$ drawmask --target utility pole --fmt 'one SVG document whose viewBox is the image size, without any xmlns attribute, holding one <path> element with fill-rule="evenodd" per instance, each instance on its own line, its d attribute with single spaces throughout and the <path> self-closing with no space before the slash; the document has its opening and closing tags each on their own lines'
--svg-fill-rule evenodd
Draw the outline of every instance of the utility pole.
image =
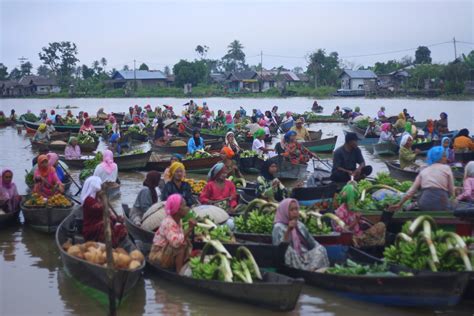
<svg viewBox="0 0 474 316">
<path fill-rule="evenodd" d="M 17 59 L 20 61 L 20 65 L 23 65 L 24 62 L 28 60 L 28 58 L 26 58 L 23 56 Z"/>
<path fill-rule="evenodd" d="M 138 90 L 137 89 L 136 76 L 136 61 L 134 58 L 134 91 Z"/>
<path fill-rule="evenodd" d="M 454 60 L 458 59 L 457 58 L 457 54 L 456 41 L 455 37 L 453 37 L 453 38 L 454 54 L 454 58 L 455 56 Z"/>
<path fill-rule="evenodd" d="M 260 65 L 261 67 L 260 74 L 261 78 L 260 91 L 261 93 L 263 89 L 263 82 L 264 84 L 263 75 L 263 52 L 261 49 L 261 55 L 260 53 L 261 61 Z"/>
</svg>

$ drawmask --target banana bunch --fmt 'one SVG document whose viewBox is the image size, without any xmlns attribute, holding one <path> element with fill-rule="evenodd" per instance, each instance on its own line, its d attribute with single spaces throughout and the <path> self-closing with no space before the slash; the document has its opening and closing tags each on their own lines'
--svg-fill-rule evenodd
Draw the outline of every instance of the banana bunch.
<svg viewBox="0 0 474 316">
<path fill-rule="evenodd" d="M 279 205 L 277 203 L 267 202 L 261 199 L 255 199 L 248 204 L 244 215 L 241 215 L 234 218 L 234 221 L 237 231 L 244 233 L 271 234 L 273 227 L 273 223 L 276 209 Z"/>
<path fill-rule="evenodd" d="M 213 221 L 208 218 L 198 219 L 199 221 L 195 230 L 196 237 L 201 240 L 207 242 L 211 240 L 217 240 L 221 242 L 228 243 L 235 243 L 235 239 L 230 229 L 227 225 L 223 225 L 217 226 Z"/>
<path fill-rule="evenodd" d="M 232 181 L 236 187 L 240 187 L 245 188 L 247 184 L 245 179 L 243 178 L 239 178 L 232 176 L 231 176 L 227 178 L 227 180 Z"/>
<path fill-rule="evenodd" d="M 385 260 L 390 263 L 399 264 L 418 270 L 423 270 L 428 269 L 432 271 L 472 271 L 472 263 L 474 259 L 468 250 L 468 246 L 465 240 L 458 235 L 452 232 L 446 232 L 439 229 L 432 231 L 432 227 L 436 225 L 433 219 L 429 216 L 418 216 L 413 222 L 409 221 L 402 227 L 402 232 L 397 235 L 395 244 L 385 249 L 384 254 Z M 471 239 L 467 238 L 468 243 L 472 243 Z"/>
<path fill-rule="evenodd" d="M 322 214 L 318 211 L 310 211 L 306 212 L 302 211 L 301 210 L 300 215 L 303 221 L 307 227 L 310 233 L 314 235 L 323 235 L 332 233 L 333 230 L 332 227 L 323 222 L 323 218 L 328 218 L 334 222 L 334 223 L 344 229 L 345 224 L 338 216 L 332 213 L 328 213 Z"/>
<path fill-rule="evenodd" d="M 199 180 L 197 181 L 193 179 L 185 179 L 184 181 L 188 183 L 191 187 L 193 195 L 194 194 L 200 194 L 203 189 L 207 183 L 207 181 L 203 180 Z"/>
</svg>

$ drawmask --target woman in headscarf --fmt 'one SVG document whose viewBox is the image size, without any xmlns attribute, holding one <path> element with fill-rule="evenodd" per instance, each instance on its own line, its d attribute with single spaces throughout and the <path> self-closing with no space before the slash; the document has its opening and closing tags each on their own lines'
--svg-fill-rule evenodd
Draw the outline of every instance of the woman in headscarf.
<svg viewBox="0 0 474 316">
<path fill-rule="evenodd" d="M 53 124 L 52 120 L 48 119 L 47 121 L 46 119 L 46 124 L 48 133 L 50 133 L 50 135 L 56 131 L 56 130 Z M 60 125 L 59 123 L 58 125 Z"/>
<path fill-rule="evenodd" d="M 381 109 L 377 112 L 377 114 L 378 120 L 383 121 L 385 121 L 387 118 L 385 113 L 385 109 L 386 110 L 384 106 L 383 106 L 379 108 Z"/>
<path fill-rule="evenodd" d="M 334 213 L 344 222 L 345 226 L 342 227 L 333 223 L 334 229 L 339 232 L 348 231 L 353 233 L 353 242 L 356 247 L 369 246 L 379 246 L 385 244 L 385 236 L 386 228 L 384 223 L 380 222 L 365 230 L 362 229 L 361 225 L 361 213 L 354 211 L 355 203 L 359 198 L 359 194 L 354 183 L 349 183 L 344 186 L 338 197 L 339 206 Z"/>
<path fill-rule="evenodd" d="M 260 176 L 257 177 L 257 181 L 256 194 L 258 198 L 262 198 L 270 200 L 282 201 L 284 198 L 288 197 L 288 191 L 283 185 L 278 178 L 274 177 L 276 176 L 278 170 L 278 166 L 275 160 L 269 159 L 264 162 L 261 171 Z"/>
<path fill-rule="evenodd" d="M 94 176 L 98 176 L 101 180 L 103 183 L 108 182 L 116 183 L 117 182 L 118 172 L 118 167 L 116 163 L 114 163 L 113 155 L 112 151 L 106 149 L 103 153 L 103 158 L 102 163 L 96 166 L 95 170 L 94 171 Z"/>
<path fill-rule="evenodd" d="M 43 123 L 41 124 L 40 124 L 33 138 L 33 141 L 38 142 L 46 143 L 50 141 L 50 135 L 48 131 L 47 130 L 47 125 Z"/>
<path fill-rule="evenodd" d="M 227 111 L 225 118 L 225 123 L 227 124 L 225 124 L 227 129 L 234 129 L 235 124 L 234 123 L 232 115 L 230 111 Z"/>
<path fill-rule="evenodd" d="M 399 112 L 398 118 L 396 122 L 393 127 L 398 130 L 399 129 L 404 129 L 406 123 L 406 119 L 404 114 L 402 111 L 400 114 Z"/>
<path fill-rule="evenodd" d="M 161 120 L 157 125 L 155 131 L 154 138 L 154 142 L 156 143 L 165 144 L 167 141 L 165 131 L 165 127 L 163 122 Z"/>
<path fill-rule="evenodd" d="M 260 128 L 259 129 L 255 131 L 253 136 L 254 140 L 252 144 L 252 150 L 256 152 L 257 154 L 262 155 L 269 152 L 273 152 L 272 151 L 271 149 L 267 149 L 264 141 L 265 137 L 265 133 L 264 129 Z"/>
<path fill-rule="evenodd" d="M 402 136 L 405 135 L 410 135 L 414 138 L 417 137 L 417 130 L 416 126 L 415 126 L 409 121 L 407 121 L 404 128 L 404 132 L 403 132 Z"/>
<path fill-rule="evenodd" d="M 468 129 L 464 128 L 458 132 L 458 133 L 454 139 L 453 146 L 454 150 L 457 151 L 474 151 L 474 143 L 469 134 L 470 134 Z"/>
<path fill-rule="evenodd" d="M 167 200 L 165 205 L 166 215 L 162 222 L 153 239 L 153 244 L 150 252 L 149 259 L 152 263 L 157 264 L 162 268 L 169 269 L 174 268 L 177 273 L 181 273 L 182 268 L 188 259 L 191 253 L 192 245 L 189 238 L 196 224 L 195 219 L 190 219 L 188 223 L 188 229 L 184 232 L 182 220 L 189 213 L 189 208 L 181 195 L 177 194 L 172 194 Z"/>
<path fill-rule="evenodd" d="M 294 120 L 292 114 L 292 112 L 288 111 L 285 114 L 285 116 L 282 121 L 281 124 L 285 124 L 286 123 Z"/>
<path fill-rule="evenodd" d="M 416 170 L 420 167 L 415 163 L 416 159 L 416 155 L 420 153 L 419 149 L 412 150 L 413 139 L 411 135 L 404 135 L 400 142 L 399 157 L 400 167 L 401 169 L 410 170 Z"/>
<path fill-rule="evenodd" d="M 191 187 L 188 183 L 184 181 L 185 177 L 185 169 L 184 165 L 180 162 L 173 162 L 169 168 L 169 172 L 172 180 L 166 183 L 161 194 L 161 200 L 165 201 L 173 194 L 178 193 L 183 197 L 186 202 L 186 206 L 193 206 L 196 202 L 194 196 L 192 195 L 192 191 Z"/>
<path fill-rule="evenodd" d="M 381 130 L 378 143 L 390 142 L 394 142 L 395 141 L 392 133 L 392 125 L 389 123 L 383 123 L 381 126 Z"/>
<path fill-rule="evenodd" d="M 222 159 L 222 161 L 226 168 L 227 172 L 227 177 L 233 176 L 233 177 L 237 178 L 241 178 L 243 177 L 237 165 L 237 162 L 233 159 L 235 155 L 234 151 L 229 147 L 225 146 L 221 150 L 220 154 Z"/>
<path fill-rule="evenodd" d="M 359 111 L 361 111 L 359 106 L 356 106 L 354 110 L 351 114 L 351 118 L 354 119 L 359 116 L 362 116 L 362 113 Z"/>
<path fill-rule="evenodd" d="M 161 194 L 158 187 L 161 179 L 161 174 L 157 171 L 151 171 L 147 173 L 147 174 L 145 179 L 143 183 L 143 188 L 139 192 L 130 213 L 130 218 L 136 225 L 141 226 L 142 218 L 145 213 L 153 204 L 157 203 Z"/>
<path fill-rule="evenodd" d="M 33 192 L 37 193 L 44 197 L 48 198 L 56 193 L 60 193 L 64 192 L 64 187 L 58 177 L 55 169 L 49 165 L 48 158 L 46 155 L 40 155 L 38 158 L 38 165 L 34 173 L 34 178 L 35 184 L 33 190 Z"/>
<path fill-rule="evenodd" d="M 241 151 L 241 149 L 236 140 L 234 132 L 230 131 L 226 133 L 225 140 L 225 145 L 231 149 L 232 149 L 235 154 L 238 155 Z"/>
<path fill-rule="evenodd" d="M 105 240 L 103 216 L 104 208 L 103 202 L 99 194 L 102 187 L 102 182 L 100 178 L 95 176 L 92 176 L 87 178 L 83 186 L 80 199 L 83 211 L 83 220 L 82 235 L 86 241 L 91 241 L 104 242 Z M 110 212 L 110 223 L 112 235 L 112 243 L 113 247 L 118 247 L 123 240 L 127 237 L 127 231 L 122 222 L 122 219 L 117 217 Z"/>
<path fill-rule="evenodd" d="M 13 181 L 13 172 L 9 169 L 4 169 L 1 174 L 0 185 L 0 209 L 7 213 L 15 212 L 18 208 L 21 201 L 21 197 L 18 193 L 16 185 Z"/>
<path fill-rule="evenodd" d="M 163 179 L 165 183 L 165 184 L 173 179 L 171 175 L 170 170 L 171 165 L 175 162 L 182 162 L 183 156 L 180 154 L 173 154 L 170 159 L 170 166 L 166 168 L 163 174 Z M 184 177 L 185 179 L 186 175 L 184 172 Z"/>
<path fill-rule="evenodd" d="M 430 139 L 435 139 L 437 136 L 435 129 L 435 125 L 433 120 L 432 119 L 428 119 L 426 125 L 424 129 L 423 128 L 425 138 Z"/>
<path fill-rule="evenodd" d="M 441 113 L 440 114 L 440 119 L 436 121 L 436 130 L 439 135 L 441 135 L 449 132 L 448 125 L 448 117 L 447 113 L 443 112 Z"/>
<path fill-rule="evenodd" d="M 136 127 L 137 128 L 141 131 L 145 128 L 145 126 L 141 120 L 139 116 L 135 116 L 133 119 L 133 122 L 132 127 Z"/>
<path fill-rule="evenodd" d="M 456 200 L 461 201 L 474 202 L 474 161 L 470 161 L 465 167 L 465 171 L 463 185 L 463 190 L 461 194 L 457 196 Z"/>
<path fill-rule="evenodd" d="M 429 166 L 420 171 L 412 186 L 403 197 L 399 203 L 392 205 L 389 209 L 393 211 L 400 209 L 404 203 L 413 197 L 417 191 L 421 189 L 421 193 L 418 199 L 418 206 L 420 210 L 427 211 L 443 211 L 450 210 L 452 206 L 450 200 L 450 198 L 454 196 L 454 178 L 450 167 L 446 164 L 445 149 L 441 146 L 435 146 L 428 151 L 427 158 L 427 162 Z"/>
<path fill-rule="evenodd" d="M 88 116 L 87 118 L 85 118 L 84 122 L 80 128 L 79 132 L 82 133 L 86 133 L 95 132 L 95 129 L 91 122 L 91 120 Z M 84 114 L 85 116 L 85 113 Z"/>
<path fill-rule="evenodd" d="M 310 157 L 317 156 L 305 148 L 296 140 L 297 134 L 295 131 L 291 130 L 285 134 L 284 139 L 284 146 L 285 152 L 281 155 L 289 159 L 292 164 L 305 164 L 309 161 Z"/>
<path fill-rule="evenodd" d="M 238 204 L 238 195 L 236 191 L 236 188 L 233 182 L 226 179 L 227 177 L 227 170 L 224 164 L 221 162 L 214 165 L 210 170 L 208 174 L 208 181 L 206 185 L 202 191 L 199 197 L 199 201 L 203 204 L 215 204 L 219 205 L 223 208 L 228 210 L 228 212 L 232 213 Z"/>
<path fill-rule="evenodd" d="M 194 154 L 195 151 L 200 150 L 204 150 L 205 147 L 203 138 L 200 135 L 200 131 L 197 129 L 196 128 L 193 132 L 193 137 L 190 138 L 188 142 L 188 154 Z"/>
<path fill-rule="evenodd" d="M 62 167 L 59 163 L 59 156 L 55 153 L 50 152 L 50 153 L 47 154 L 48 162 L 49 166 L 56 170 L 57 175 L 59 180 L 63 183 L 65 182 L 66 176 L 64 171 Z"/>
<path fill-rule="evenodd" d="M 65 158 L 66 160 L 71 159 L 80 159 L 81 157 L 81 152 L 80 147 L 78 144 L 78 140 L 77 138 L 72 136 L 72 137 L 69 138 L 68 144 L 65 148 L 65 153 L 64 151 Z"/>
<path fill-rule="evenodd" d="M 238 124 L 242 122 L 241 116 L 241 112 L 240 111 L 236 111 L 234 115 L 233 120 L 235 124 Z"/>
<path fill-rule="evenodd" d="M 49 118 L 53 123 L 57 123 L 55 121 L 56 118 L 56 115 L 55 110 L 51 110 L 50 113 Z"/>
<path fill-rule="evenodd" d="M 308 271 L 312 271 L 329 266 L 329 262 L 326 249 L 315 240 L 309 232 L 307 228 L 299 219 L 299 205 L 297 200 L 288 198 L 280 202 L 275 215 L 274 224 L 272 234 L 272 244 L 277 247 L 280 243 L 285 242 L 289 243 L 285 256 L 285 264 L 290 267 Z"/>
<path fill-rule="evenodd" d="M 453 149 L 451 147 L 451 139 L 448 137 L 443 137 L 441 142 L 441 146 L 444 148 L 445 152 L 445 156 L 447 160 L 447 163 L 450 164 L 455 162 L 455 153 Z"/>
</svg>

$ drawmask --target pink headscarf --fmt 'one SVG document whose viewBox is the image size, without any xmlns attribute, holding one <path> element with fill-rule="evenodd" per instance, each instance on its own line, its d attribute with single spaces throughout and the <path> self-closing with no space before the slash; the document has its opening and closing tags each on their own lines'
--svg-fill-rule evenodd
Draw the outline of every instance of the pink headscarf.
<svg viewBox="0 0 474 316">
<path fill-rule="evenodd" d="M 13 181 L 8 184 L 4 183 L 3 182 L 3 177 L 5 173 L 10 172 L 13 176 L 13 173 L 11 169 L 3 169 L 1 173 L 0 184 L 0 189 L 4 189 L 9 190 L 13 188 L 14 186 L 16 189 L 15 183 L 14 185 Z"/>
<path fill-rule="evenodd" d="M 381 125 L 381 130 L 385 132 L 388 132 L 390 130 L 391 126 L 391 124 L 389 123 L 385 123 Z"/>
<path fill-rule="evenodd" d="M 117 167 L 116 163 L 114 163 L 112 151 L 108 150 L 105 150 L 103 153 L 103 160 L 101 164 L 102 168 L 104 169 L 106 173 L 111 174 Z"/>
<path fill-rule="evenodd" d="M 1 171 L 0 184 L 0 197 L 4 198 L 9 200 L 9 207 L 10 211 L 15 210 L 16 210 L 19 202 L 19 200 L 12 199 L 17 196 L 18 196 L 18 193 L 16 185 L 12 180 L 9 184 L 3 183 L 3 177 L 5 173 L 10 172 L 13 176 L 13 172 L 9 169 L 5 169 Z"/>
<path fill-rule="evenodd" d="M 116 120 L 114 116 L 112 115 L 110 115 L 108 119 L 112 124 L 116 122 Z"/>
<path fill-rule="evenodd" d="M 299 210 L 299 202 L 295 199 L 287 198 L 282 200 L 279 205 L 276 212 L 274 223 L 280 223 L 288 225 L 290 220 L 289 217 L 289 210 L 291 202 L 295 202 Z M 296 226 L 292 231 L 290 237 L 290 241 L 294 249 L 297 253 L 301 254 L 301 245 L 304 240 L 302 235 Z"/>
<path fill-rule="evenodd" d="M 286 113 L 287 118 L 288 117 L 292 116 L 292 112 L 288 111 Z"/>
<path fill-rule="evenodd" d="M 232 122 L 232 116 L 229 112 L 227 115 L 226 113 L 226 122 L 227 124 L 231 124 Z"/>
<path fill-rule="evenodd" d="M 55 153 L 51 153 L 51 152 L 47 154 L 48 162 L 48 164 L 49 166 L 54 168 L 54 166 L 58 160 L 59 158 L 59 156 Z"/>
<path fill-rule="evenodd" d="M 259 120 L 259 124 L 261 127 L 265 127 L 267 122 L 263 119 L 261 119 Z"/>
<path fill-rule="evenodd" d="M 181 198 L 183 197 L 179 194 L 176 193 L 171 195 L 167 198 L 165 206 L 166 214 L 170 216 L 172 216 L 176 214 L 179 210 L 181 206 L 183 198 Z"/>
</svg>

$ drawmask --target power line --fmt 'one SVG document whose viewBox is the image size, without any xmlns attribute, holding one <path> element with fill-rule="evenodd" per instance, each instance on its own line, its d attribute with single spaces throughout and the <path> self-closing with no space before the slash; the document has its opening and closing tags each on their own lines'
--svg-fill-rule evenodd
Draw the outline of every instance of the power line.
<svg viewBox="0 0 474 316">
<path fill-rule="evenodd" d="M 412 51 L 417 49 L 419 47 L 416 47 L 414 48 L 405 49 L 401 50 L 387 51 L 378 53 L 366 54 L 360 55 L 346 56 L 342 56 L 339 58 L 351 58 L 364 57 L 377 56 L 381 55 L 398 53 L 403 52 Z M 451 41 L 447 41 L 445 42 L 437 43 L 426 45 L 425 46 L 427 47 L 431 47 L 440 45 L 445 44 L 450 44 L 453 42 Z"/>
</svg>

